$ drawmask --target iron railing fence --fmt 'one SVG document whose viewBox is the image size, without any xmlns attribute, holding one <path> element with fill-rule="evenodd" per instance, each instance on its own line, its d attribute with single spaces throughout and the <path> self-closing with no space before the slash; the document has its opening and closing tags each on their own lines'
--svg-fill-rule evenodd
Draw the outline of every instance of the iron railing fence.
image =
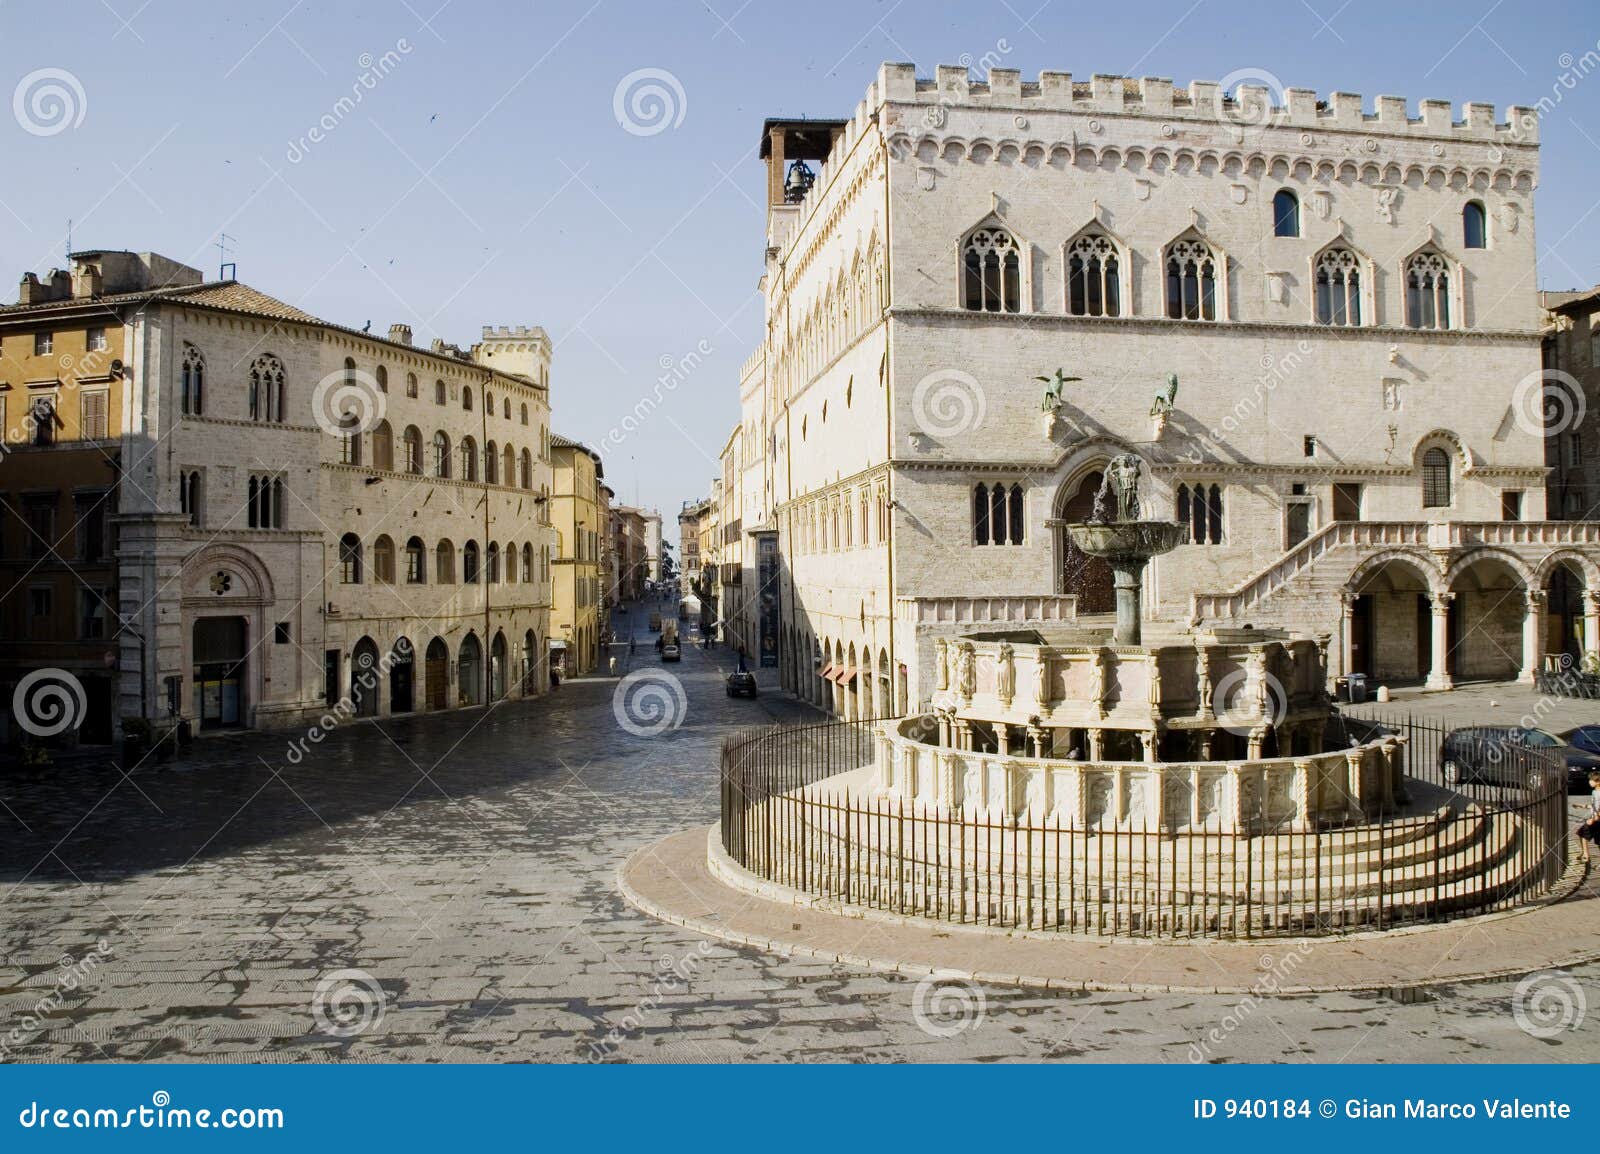
<svg viewBox="0 0 1600 1154">
<path fill-rule="evenodd" d="M 1535 677 L 1535 689 L 1545 695 L 1594 700 L 1600 699 L 1600 673 L 1588 671 L 1570 653 L 1546 654 Z"/>
<path fill-rule="evenodd" d="M 1262 812 L 1239 828 L 1073 823 L 1027 811 L 1018 816 L 959 810 L 883 796 L 871 776 L 879 722 L 836 722 L 745 730 L 724 741 L 721 773 L 721 841 L 732 861 L 761 878 L 819 897 L 897 914 L 1014 929 L 1132 936 L 1248 938 L 1326 934 L 1440 921 L 1510 908 L 1547 896 L 1567 868 L 1567 773 L 1559 753 L 1521 745 L 1492 730 L 1454 731 L 1421 717 L 1334 715 L 1327 735 L 1328 749 L 1392 733 L 1402 737 L 1404 796 L 1354 822 L 1271 825 Z"/>
</svg>

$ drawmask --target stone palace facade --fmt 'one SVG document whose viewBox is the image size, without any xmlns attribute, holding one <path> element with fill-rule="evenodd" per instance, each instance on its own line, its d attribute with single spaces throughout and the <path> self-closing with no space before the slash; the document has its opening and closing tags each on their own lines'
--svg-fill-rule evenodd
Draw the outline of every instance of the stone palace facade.
<svg viewBox="0 0 1600 1154">
<path fill-rule="evenodd" d="M 551 594 L 549 339 L 538 328 L 487 328 L 473 349 L 412 347 L 410 327 L 396 324 L 384 338 L 324 321 L 235 280 L 204 282 L 199 272 L 155 256 L 95 252 L 74 254 L 72 274 L 44 287 L 25 277 L 23 303 L 0 311 L 7 342 L 41 344 L 88 325 L 111 332 L 120 355 L 107 370 L 117 394 L 116 426 L 101 430 L 120 479 L 112 496 L 116 616 L 103 631 L 119 718 L 143 718 L 158 732 L 187 719 L 195 728 L 297 726 L 327 714 L 373 716 L 452 708 L 545 692 Z M 10 473 L 23 488 L 45 456 L 37 450 Z M 70 370 L 55 370 L 52 392 L 79 388 Z M 148 283 L 150 267 L 162 270 L 161 284 Z"/>
<path fill-rule="evenodd" d="M 1087 516 L 1108 459 L 1131 451 L 1146 465 L 1145 514 L 1185 525 L 1187 542 L 1149 567 L 1145 615 L 1157 624 L 1274 625 L 1328 639 L 1330 670 L 1446 687 L 1458 678 L 1529 678 L 1545 653 L 1595 654 L 1600 643 L 1600 523 L 1547 520 L 1532 202 L 1539 166 L 1532 111 L 1424 101 L 1414 116 L 1403 99 L 1263 89 L 1046 73 L 1033 82 L 1002 69 L 977 82 L 960 66 L 920 79 L 911 65 L 888 64 L 849 120 L 767 121 L 766 337 L 742 373 L 744 445 L 761 456 L 746 488 L 745 532 L 771 527 L 780 535 L 783 684 L 846 717 L 881 715 L 928 702 L 937 638 L 1072 623 L 1110 610 L 1110 573 L 1076 551 L 1061 526 Z"/>
</svg>

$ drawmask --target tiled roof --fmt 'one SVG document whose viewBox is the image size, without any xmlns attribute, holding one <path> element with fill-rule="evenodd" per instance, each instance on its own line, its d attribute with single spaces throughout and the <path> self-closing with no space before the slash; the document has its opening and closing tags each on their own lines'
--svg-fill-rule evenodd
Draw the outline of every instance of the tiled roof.
<svg viewBox="0 0 1600 1154">
<path fill-rule="evenodd" d="M 238 281 L 222 281 L 199 285 L 162 293 L 163 296 L 183 303 L 252 314 L 275 319 L 315 324 L 330 324 L 321 319 Z"/>
</svg>

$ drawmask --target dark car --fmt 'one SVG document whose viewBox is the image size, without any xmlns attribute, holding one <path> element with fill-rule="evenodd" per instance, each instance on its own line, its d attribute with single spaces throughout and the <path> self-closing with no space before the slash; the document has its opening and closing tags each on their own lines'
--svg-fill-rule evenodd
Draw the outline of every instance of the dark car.
<svg viewBox="0 0 1600 1154">
<path fill-rule="evenodd" d="M 1567 731 L 1560 735 L 1562 739 L 1580 751 L 1600 756 L 1600 725 L 1591 724 L 1577 727 Z"/>
<path fill-rule="evenodd" d="M 1588 774 L 1600 769 L 1600 756 L 1583 750 L 1543 730 L 1517 726 L 1481 726 L 1456 729 L 1447 734 L 1440 748 L 1439 761 L 1445 783 L 1450 785 L 1477 784 L 1537 788 L 1547 764 L 1565 764 L 1567 787 L 1587 791 Z"/>
<path fill-rule="evenodd" d="M 729 697 L 747 696 L 755 699 L 758 695 L 757 681 L 754 674 L 746 670 L 738 670 L 728 676 L 726 682 L 726 690 Z"/>
</svg>

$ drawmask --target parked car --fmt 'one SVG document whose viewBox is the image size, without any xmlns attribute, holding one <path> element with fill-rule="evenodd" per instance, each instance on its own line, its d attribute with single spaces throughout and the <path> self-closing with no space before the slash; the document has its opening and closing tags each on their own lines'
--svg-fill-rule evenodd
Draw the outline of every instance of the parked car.
<svg viewBox="0 0 1600 1154">
<path fill-rule="evenodd" d="M 1600 769 L 1600 755 L 1588 752 L 1541 729 L 1516 726 L 1478 726 L 1456 729 L 1447 734 L 1440 747 L 1439 760 L 1444 780 L 1449 785 L 1481 784 L 1537 788 L 1547 758 L 1526 756 L 1525 750 L 1546 751 L 1565 766 L 1567 786 L 1587 792 L 1587 774 Z"/>
<path fill-rule="evenodd" d="M 664 662 L 677 662 L 681 660 L 681 652 L 680 647 L 676 640 L 673 640 L 664 644 L 661 649 L 661 660 Z"/>
<path fill-rule="evenodd" d="M 1577 727 L 1567 731 L 1560 735 L 1567 743 L 1584 752 L 1600 756 L 1600 725 L 1591 724 Z"/>
<path fill-rule="evenodd" d="M 726 682 L 726 690 L 729 697 L 747 696 L 753 699 L 758 697 L 758 688 L 756 679 L 754 674 L 747 670 L 738 670 L 728 675 Z"/>
</svg>

